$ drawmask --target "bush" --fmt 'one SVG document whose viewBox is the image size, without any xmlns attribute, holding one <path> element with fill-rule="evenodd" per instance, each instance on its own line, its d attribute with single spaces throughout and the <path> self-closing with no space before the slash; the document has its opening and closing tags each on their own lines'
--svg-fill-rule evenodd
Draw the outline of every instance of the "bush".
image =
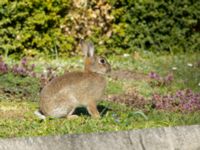
<svg viewBox="0 0 200 150">
<path fill-rule="evenodd" d="M 9 1 L 1 2 L 0 9 L 0 21 L 1 19 L 0 26 L 0 34 L 2 37 L 0 40 L 0 48 L 4 53 L 9 54 L 33 55 L 41 53 L 48 54 L 56 55 L 58 49 L 64 49 L 68 51 L 72 49 L 73 38 L 69 36 L 66 37 L 59 29 L 60 22 L 61 22 L 63 17 L 68 12 L 70 5 L 71 1 L 58 0 L 54 0 L 50 2 L 41 0 L 31 0 L 13 1 L 7 0 Z"/>
<path fill-rule="evenodd" d="M 114 15 L 115 19 L 113 26 L 114 34 L 109 42 L 111 47 L 120 47 L 119 51 L 125 49 L 129 52 L 136 50 L 167 51 L 177 52 L 182 51 L 199 51 L 200 43 L 200 8 L 200 1 L 190 0 L 167 1 L 163 1 L 139 0 L 107 0 L 113 5 L 112 14 Z"/>
<path fill-rule="evenodd" d="M 50 1 L 46 0 L 23 0 L 19 1 L 15 0 L 8 0 L 0 3 L 0 37 L 1 35 L 0 44 L 0 54 L 10 55 L 13 54 L 18 54 L 18 56 L 43 54 L 46 56 L 50 55 L 55 57 L 60 56 L 64 56 L 62 57 L 73 55 L 77 52 L 77 44 L 80 39 L 89 37 L 92 38 L 90 34 L 95 33 L 96 37 L 101 36 L 109 31 L 108 23 L 113 19 L 108 15 L 108 11 L 111 7 L 105 3 L 100 4 L 96 2 L 92 2 L 84 3 L 88 1 L 80 1 L 72 2 L 72 0 L 54 0 Z"/>
<path fill-rule="evenodd" d="M 19 56 L 29 55 L 33 56 L 38 54 L 48 56 L 56 57 L 60 56 L 65 57 L 71 56 L 79 53 L 78 44 L 80 39 L 90 39 L 96 44 L 98 44 L 97 48 L 99 53 L 113 54 L 123 54 L 125 49 L 127 54 L 135 50 L 168 51 L 198 51 L 200 46 L 200 9 L 200 1 L 194 0 L 163 1 L 135 0 L 130 1 L 124 0 L 100 0 L 96 1 L 80 0 L 75 1 L 71 0 L 53 0 L 49 1 L 45 0 L 6 0 L 0 2 L 0 54 Z"/>
</svg>

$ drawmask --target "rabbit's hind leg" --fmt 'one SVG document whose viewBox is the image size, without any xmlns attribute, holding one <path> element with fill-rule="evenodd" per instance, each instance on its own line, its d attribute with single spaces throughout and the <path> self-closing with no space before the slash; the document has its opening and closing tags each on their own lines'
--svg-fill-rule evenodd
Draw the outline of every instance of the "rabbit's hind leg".
<svg viewBox="0 0 200 150">
<path fill-rule="evenodd" d="M 100 118 L 100 115 L 97 109 L 96 103 L 94 102 L 90 102 L 87 107 L 87 109 L 90 115 L 94 118 Z"/>
</svg>

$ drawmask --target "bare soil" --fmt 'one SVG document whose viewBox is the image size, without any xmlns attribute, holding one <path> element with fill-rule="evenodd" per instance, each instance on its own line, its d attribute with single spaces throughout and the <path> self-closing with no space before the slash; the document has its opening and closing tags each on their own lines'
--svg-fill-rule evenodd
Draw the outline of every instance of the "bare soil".
<svg viewBox="0 0 200 150">
<path fill-rule="evenodd" d="M 130 91 L 130 88 L 128 89 L 127 90 L 125 93 L 119 94 L 108 95 L 106 98 L 107 100 L 112 102 L 124 104 L 131 107 L 143 109 L 147 104 L 148 106 L 149 101 L 139 94 L 135 88 L 133 86 Z M 119 70 L 115 70 L 110 73 L 110 77 L 114 79 L 115 80 L 144 80 L 148 82 L 149 80 L 148 76 L 144 74 L 128 70 L 124 70 L 120 69 Z"/>
<path fill-rule="evenodd" d="M 118 69 L 119 70 L 114 70 L 108 75 L 112 78 L 118 80 L 148 80 L 148 76 L 144 74 L 128 70 Z"/>
<path fill-rule="evenodd" d="M 26 108 L 25 105 L 14 105 L 10 103 L 6 103 L 8 104 L 2 104 L 0 107 L 0 118 L 6 119 L 13 118 L 17 118 L 21 119 L 19 118 L 24 118 L 24 115 L 28 110 L 27 106 Z"/>
</svg>

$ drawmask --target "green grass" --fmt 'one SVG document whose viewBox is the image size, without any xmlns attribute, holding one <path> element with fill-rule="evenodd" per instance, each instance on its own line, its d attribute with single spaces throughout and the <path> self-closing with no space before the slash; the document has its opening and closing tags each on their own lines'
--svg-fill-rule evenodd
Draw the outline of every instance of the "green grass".
<svg viewBox="0 0 200 150">
<path fill-rule="evenodd" d="M 107 84 L 106 90 L 106 94 L 117 94 L 125 92 L 124 91 L 123 87 L 123 83 L 121 81 L 117 81 L 110 79 Z"/>
<path fill-rule="evenodd" d="M 5 102 L 1 101 L 1 110 L 3 107 L 8 114 L 1 115 L 0 124 L 0 137 L 9 137 L 34 136 L 55 135 L 62 134 L 87 133 L 96 132 L 115 131 L 137 129 L 155 127 L 159 127 L 168 126 L 197 124 L 200 123 L 200 117 L 199 113 L 193 113 L 187 114 L 175 113 L 156 111 L 151 111 L 144 114 L 137 110 L 132 109 L 122 105 L 114 104 L 107 102 L 103 102 L 99 105 L 104 108 L 101 110 L 105 112 L 104 113 L 101 119 L 93 119 L 86 114 L 81 114 L 79 118 L 74 120 L 68 120 L 65 118 L 56 119 L 50 118 L 44 121 L 39 120 L 33 113 L 37 108 L 37 102 Z"/>
<path fill-rule="evenodd" d="M 131 56 L 130 56 L 126 58 L 121 57 L 116 59 L 117 58 L 111 58 L 111 62 L 114 66 L 114 68 L 124 68 L 146 74 L 147 75 L 152 71 L 164 76 L 168 73 L 173 73 L 175 79 L 171 86 L 165 87 L 153 88 L 149 87 L 149 86 L 146 81 L 141 81 L 143 82 L 137 80 L 133 82 L 133 85 L 138 87 L 143 94 L 148 95 L 153 92 L 158 92 L 164 93 L 171 92 L 175 91 L 179 89 L 184 89 L 189 88 L 197 92 L 199 92 L 200 90 L 200 86 L 197 85 L 200 83 L 200 67 L 197 67 L 197 64 L 200 63 L 200 54 L 199 52 L 195 53 L 181 53 L 174 55 L 168 53 L 163 55 L 159 54 L 154 54 L 150 52 L 145 52 L 147 53 L 140 53 L 139 58 L 135 58 Z M 173 66 L 177 68 L 177 70 L 172 70 Z M 188 64 L 192 64 L 193 66 L 192 67 L 188 66 Z"/>
<path fill-rule="evenodd" d="M 39 96 L 38 92 L 39 90 L 39 83 L 38 79 L 33 78 L 29 77 L 24 77 L 16 76 L 11 73 L 8 74 L 0 75 L 0 92 L 3 90 L 7 94 L 0 94 L 0 100 L 7 99 L 18 99 L 20 102 L 20 100 L 29 98 L 30 99 L 33 101 L 37 101 Z"/>
<path fill-rule="evenodd" d="M 6 138 L 7 137 L 29 136 L 66 134 L 83 133 L 113 131 L 137 129 L 145 128 L 182 125 L 200 124 L 200 112 L 187 113 L 159 111 L 154 109 L 148 109 L 143 111 L 133 108 L 124 105 L 106 101 L 106 99 L 99 104 L 99 109 L 102 115 L 101 119 L 93 119 L 90 117 L 85 109 L 78 109 L 77 111 L 80 116 L 78 119 L 72 120 L 68 120 L 65 118 L 56 119 L 50 118 L 44 121 L 39 120 L 34 114 L 34 112 L 38 107 L 38 102 L 32 101 L 31 97 L 19 101 L 6 99 L 3 95 L 0 94 L 0 137 Z M 200 61 L 200 53 L 171 55 L 167 54 L 160 55 L 151 53 L 139 53 L 138 58 L 131 55 L 128 57 L 110 57 L 109 60 L 111 63 L 113 69 L 121 69 L 130 70 L 139 74 L 143 74 L 147 76 L 149 72 L 153 71 L 163 76 L 169 73 L 173 73 L 175 78 L 171 85 L 155 87 L 150 86 L 148 78 L 135 79 L 133 78 L 116 79 L 108 78 L 108 85 L 106 91 L 106 95 L 121 94 L 128 92 L 126 91 L 136 90 L 141 95 L 145 97 L 151 97 L 153 93 L 159 93 L 164 94 L 174 92 L 180 89 L 185 89 L 189 88 L 196 92 L 200 93 L 200 86 L 197 85 L 200 83 L 200 68 L 196 66 L 197 62 Z M 18 90 L 12 85 L 21 85 L 22 90 L 20 93 L 27 90 L 34 94 L 30 95 L 36 97 L 39 88 L 36 86 L 36 82 L 29 79 L 20 78 L 12 76 L 0 76 L 0 85 L 5 87 L 6 86 L 14 90 Z M 60 74 L 65 70 L 74 70 L 82 68 L 81 62 L 78 57 L 75 59 L 47 61 L 43 60 L 37 63 L 39 67 L 35 69 L 41 72 L 42 68 L 41 65 L 44 66 L 53 65 L 51 66 L 61 67 Z M 194 65 L 192 67 L 188 66 L 188 62 Z M 178 70 L 172 70 L 172 67 L 176 67 Z M 26 84 L 26 82 L 30 82 L 35 84 Z"/>
</svg>

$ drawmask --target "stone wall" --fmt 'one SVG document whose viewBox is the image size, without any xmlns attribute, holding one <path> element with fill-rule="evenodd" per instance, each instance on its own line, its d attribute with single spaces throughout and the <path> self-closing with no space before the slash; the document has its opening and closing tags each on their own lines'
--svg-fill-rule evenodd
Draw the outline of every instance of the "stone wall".
<svg viewBox="0 0 200 150">
<path fill-rule="evenodd" d="M 124 131 L 105 133 L 94 133 L 90 134 L 70 135 L 57 136 L 37 137 L 18 138 L 4 139 L 0 139 L 0 150 L 41 150 L 39 149 L 46 150 L 200 150 L 200 125 L 195 125 L 191 126 L 170 127 L 162 128 L 157 128 L 138 130 L 128 131 Z"/>
</svg>

